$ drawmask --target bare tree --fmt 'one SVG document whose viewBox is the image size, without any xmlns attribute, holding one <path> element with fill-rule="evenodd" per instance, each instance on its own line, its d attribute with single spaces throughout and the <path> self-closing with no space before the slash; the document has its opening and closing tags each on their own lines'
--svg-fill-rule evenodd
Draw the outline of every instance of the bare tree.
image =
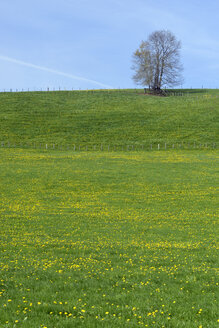
<svg viewBox="0 0 219 328">
<path fill-rule="evenodd" d="M 151 34 L 146 41 L 142 41 L 139 48 L 134 52 L 133 57 L 133 63 L 132 69 L 136 70 L 132 79 L 138 84 L 151 87 L 155 91 L 160 91 L 163 86 L 167 86 L 172 87 L 178 85 L 182 83 L 182 66 L 180 63 L 180 56 L 181 42 L 177 40 L 175 36 L 169 31 L 160 30 L 162 31 L 156 31 Z"/>
</svg>

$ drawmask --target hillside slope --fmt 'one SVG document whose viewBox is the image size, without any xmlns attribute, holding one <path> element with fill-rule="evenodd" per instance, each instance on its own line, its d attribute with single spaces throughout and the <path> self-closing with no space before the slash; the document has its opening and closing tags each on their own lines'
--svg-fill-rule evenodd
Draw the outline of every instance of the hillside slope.
<svg viewBox="0 0 219 328">
<path fill-rule="evenodd" d="M 219 91 L 207 90 L 207 94 L 195 93 L 178 97 L 174 96 L 164 97 L 158 97 L 145 95 L 139 90 L 106 90 L 101 91 L 68 91 L 46 92 L 0 93 L 0 141 L 14 143 L 43 143 L 65 145 L 77 144 L 86 145 L 96 144 L 129 145 L 186 142 L 209 143 L 218 142 L 218 133 Z"/>
</svg>

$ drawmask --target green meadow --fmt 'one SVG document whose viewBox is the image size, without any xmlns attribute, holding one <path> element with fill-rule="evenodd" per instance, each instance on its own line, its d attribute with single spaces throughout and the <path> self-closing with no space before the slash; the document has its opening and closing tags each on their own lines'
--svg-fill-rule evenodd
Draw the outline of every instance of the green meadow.
<svg viewBox="0 0 219 328">
<path fill-rule="evenodd" d="M 156 150 L 148 151 L 81 151 L 50 149 L 33 149 L 33 143 L 53 143 L 66 146 L 72 144 L 90 145 L 108 143 L 113 145 L 171 143 L 181 142 L 218 143 L 218 115 L 219 95 L 216 90 L 184 90 L 184 96 L 157 97 L 145 95 L 139 90 L 117 90 L 111 91 L 86 91 L 39 93 L 0 93 L 0 140 L 16 144 L 14 148 L 0 147 L 0 328 L 69 328 L 76 327 L 97 328 L 101 327 L 196 328 L 217 328 L 219 323 L 218 308 L 218 248 L 219 244 L 218 213 L 218 163 L 219 153 L 217 148 Z M 29 147 L 17 146 L 21 143 Z"/>
<path fill-rule="evenodd" d="M 127 145 L 149 145 L 181 143 L 212 143 L 216 142 L 219 126 L 218 122 L 219 90 L 183 90 L 184 96 L 159 97 L 144 95 L 143 90 L 111 90 L 93 91 L 76 91 L 0 93 L 0 142 L 20 143 L 34 145 L 38 148 L 40 143 L 51 145 L 96 145 L 110 145 L 114 146 Z"/>
</svg>

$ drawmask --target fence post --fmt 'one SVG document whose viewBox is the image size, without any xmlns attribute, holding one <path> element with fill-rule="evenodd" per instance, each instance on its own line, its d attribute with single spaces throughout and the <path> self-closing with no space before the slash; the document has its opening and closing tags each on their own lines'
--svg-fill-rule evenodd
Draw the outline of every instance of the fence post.
<svg viewBox="0 0 219 328">
<path fill-rule="evenodd" d="M 158 150 L 160 150 L 160 144 L 158 144 Z"/>
</svg>

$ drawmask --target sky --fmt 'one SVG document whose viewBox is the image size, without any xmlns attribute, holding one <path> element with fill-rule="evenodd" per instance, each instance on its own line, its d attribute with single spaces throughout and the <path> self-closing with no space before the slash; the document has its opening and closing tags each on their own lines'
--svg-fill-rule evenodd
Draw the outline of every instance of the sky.
<svg viewBox="0 0 219 328">
<path fill-rule="evenodd" d="M 138 87 L 132 80 L 133 72 L 131 68 L 132 64 L 132 55 L 139 46 L 142 40 L 146 40 L 151 33 L 157 30 L 170 30 L 182 44 L 181 59 L 184 69 L 183 73 L 184 79 L 183 88 L 219 88 L 219 21 L 218 17 L 219 9 L 219 0 L 202 1 L 198 0 L 186 0 L 182 1 L 174 0 L 81 0 L 0 0 L 0 91 L 9 90 L 33 90 L 60 89 L 64 90 L 122 88 L 133 88 Z"/>
</svg>

